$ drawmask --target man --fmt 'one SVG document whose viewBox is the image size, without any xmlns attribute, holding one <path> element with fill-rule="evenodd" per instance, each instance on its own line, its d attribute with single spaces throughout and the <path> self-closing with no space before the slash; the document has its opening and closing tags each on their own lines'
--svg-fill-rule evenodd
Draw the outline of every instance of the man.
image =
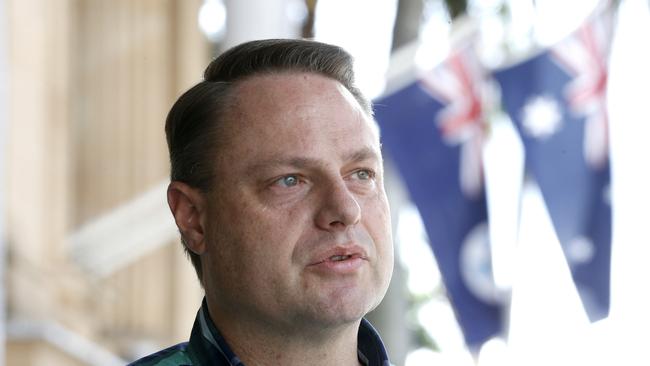
<svg viewBox="0 0 650 366">
<path fill-rule="evenodd" d="M 378 305 L 387 290 L 393 267 L 393 253 L 388 204 L 385 194 L 378 128 L 373 120 L 371 106 L 354 85 L 351 57 L 339 47 L 306 40 L 263 40 L 242 44 L 222 54 L 209 65 L 202 81 L 179 98 L 168 115 L 166 130 L 171 162 L 171 181 L 167 198 L 183 241 L 206 294 L 196 319 L 189 343 L 179 344 L 133 363 L 137 365 L 390 365 L 381 339 L 363 316 Z"/>
</svg>

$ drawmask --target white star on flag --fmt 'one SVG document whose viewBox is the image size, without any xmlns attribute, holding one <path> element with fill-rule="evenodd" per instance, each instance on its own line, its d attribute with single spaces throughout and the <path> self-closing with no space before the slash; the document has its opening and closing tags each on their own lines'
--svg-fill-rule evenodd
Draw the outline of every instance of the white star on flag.
<svg viewBox="0 0 650 366">
<path fill-rule="evenodd" d="M 558 131 L 561 127 L 562 123 L 561 112 L 557 102 L 553 97 L 540 95 L 529 99 L 524 106 L 522 112 L 522 122 L 525 133 L 533 138 L 546 139 Z"/>
</svg>

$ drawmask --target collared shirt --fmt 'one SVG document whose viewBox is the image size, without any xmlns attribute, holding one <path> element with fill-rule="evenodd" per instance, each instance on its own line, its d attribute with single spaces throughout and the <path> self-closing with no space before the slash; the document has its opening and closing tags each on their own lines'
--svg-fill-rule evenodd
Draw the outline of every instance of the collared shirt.
<svg viewBox="0 0 650 366">
<path fill-rule="evenodd" d="M 204 299 L 193 326 L 189 342 L 185 342 L 168 348 L 131 363 L 129 366 L 151 366 L 155 365 L 180 366 L 208 365 L 213 366 L 245 366 L 243 362 L 234 354 L 209 316 L 206 300 Z M 384 345 L 378 333 L 367 320 L 362 319 L 358 334 L 358 357 L 361 364 L 365 366 L 391 366 L 388 356 Z"/>
</svg>

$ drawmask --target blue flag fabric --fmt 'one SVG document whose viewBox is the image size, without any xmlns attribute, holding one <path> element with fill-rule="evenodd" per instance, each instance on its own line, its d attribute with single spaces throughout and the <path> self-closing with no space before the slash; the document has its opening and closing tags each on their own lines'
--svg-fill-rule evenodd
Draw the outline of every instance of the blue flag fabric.
<svg viewBox="0 0 650 366">
<path fill-rule="evenodd" d="M 493 286 L 488 237 L 486 200 L 482 187 L 475 184 L 463 184 L 462 166 L 467 158 L 467 144 L 472 144 L 471 140 L 464 143 L 454 143 L 439 121 L 447 104 L 434 99 L 421 81 L 416 81 L 399 90 L 375 101 L 375 116 L 381 128 L 382 140 L 388 156 L 393 159 L 405 182 L 411 197 L 421 215 L 449 297 L 469 348 L 477 350 L 482 343 L 503 330 L 502 306 L 490 290 Z M 452 125 L 459 121 L 450 121 Z"/>
<path fill-rule="evenodd" d="M 503 106 L 514 122 L 524 143 L 527 170 L 539 186 L 583 304 L 591 321 L 602 319 L 608 315 L 610 300 L 611 218 L 610 195 L 610 173 L 607 142 L 607 117 L 605 108 L 607 42 L 600 42 L 590 23 L 583 28 L 556 46 L 514 66 L 495 72 L 494 76 L 501 88 Z"/>
</svg>

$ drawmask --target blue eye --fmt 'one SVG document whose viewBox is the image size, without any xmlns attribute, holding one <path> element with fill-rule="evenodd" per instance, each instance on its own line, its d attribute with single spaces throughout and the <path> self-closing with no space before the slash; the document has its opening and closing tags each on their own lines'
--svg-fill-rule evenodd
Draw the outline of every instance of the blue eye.
<svg viewBox="0 0 650 366">
<path fill-rule="evenodd" d="M 360 179 L 365 180 L 370 179 L 370 174 L 368 171 L 364 170 L 361 170 L 357 172 L 357 177 Z"/>
<path fill-rule="evenodd" d="M 277 181 L 278 184 L 285 187 L 291 187 L 295 186 L 299 184 L 299 179 L 297 176 L 293 175 L 289 175 L 281 178 Z"/>
<path fill-rule="evenodd" d="M 373 178 L 374 176 L 374 172 L 371 171 L 366 169 L 363 169 L 356 172 L 355 173 L 358 179 L 363 180 L 369 180 Z"/>
</svg>

